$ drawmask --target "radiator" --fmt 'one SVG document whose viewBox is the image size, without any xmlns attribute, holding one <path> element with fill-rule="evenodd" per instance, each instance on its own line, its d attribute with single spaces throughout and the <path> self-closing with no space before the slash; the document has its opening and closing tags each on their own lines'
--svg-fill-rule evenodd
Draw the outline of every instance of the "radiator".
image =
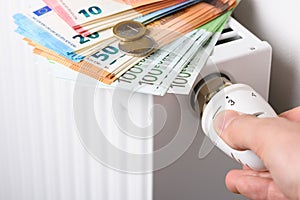
<svg viewBox="0 0 300 200">
<path fill-rule="evenodd" d="M 189 106 L 189 95 L 168 94 L 162 97 L 92 87 L 88 84 L 78 84 L 71 80 L 75 74 L 67 69 L 53 70 L 55 65 L 32 54 L 27 46 L 19 41 L 18 36 L 11 36 L 8 42 L 15 47 L 14 58 L 6 62 L 5 73 L 0 74 L 0 118 L 1 122 L 0 131 L 0 200 L 154 200 L 238 199 L 243 197 L 235 196 L 226 190 L 224 182 L 225 175 L 228 170 L 239 165 L 215 148 L 201 160 L 198 155 L 201 147 L 205 141 L 197 116 Z M 201 72 L 198 79 L 214 71 L 213 65 L 217 65 L 218 69 L 229 76 L 234 81 L 249 84 L 265 98 L 268 98 L 271 61 L 271 48 L 269 44 L 259 39 L 247 30 L 235 20 L 231 18 L 207 64 Z M 4 56 L 13 58 L 8 51 Z M 110 145 L 115 146 L 114 150 L 109 150 Z M 89 83 L 95 83 L 90 79 L 85 79 Z M 121 149 L 125 157 L 117 151 Z"/>
</svg>

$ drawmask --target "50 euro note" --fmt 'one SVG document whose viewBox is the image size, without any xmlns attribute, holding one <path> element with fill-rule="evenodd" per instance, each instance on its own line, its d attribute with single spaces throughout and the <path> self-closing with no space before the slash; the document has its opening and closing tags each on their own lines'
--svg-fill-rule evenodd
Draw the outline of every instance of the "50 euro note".
<svg viewBox="0 0 300 200">
<path fill-rule="evenodd" d="M 87 75 L 103 83 L 107 84 L 111 84 L 116 78 L 112 78 L 111 75 L 114 68 L 109 67 L 109 62 L 108 57 L 113 58 L 116 60 L 120 54 L 118 54 L 118 48 L 113 43 L 100 50 L 92 56 L 94 58 L 88 57 L 85 58 L 79 62 L 75 62 L 70 60 L 51 50 L 34 42 L 27 38 L 23 39 L 30 45 L 34 47 L 33 52 L 46 58 L 52 61 L 56 62 L 76 71 Z"/>
<path fill-rule="evenodd" d="M 159 0 L 137 1 L 126 1 L 104 0 L 91 0 L 87 1 L 73 0 L 44 0 L 45 3 L 50 7 L 65 21 L 82 35 L 88 35 L 92 33 L 84 27 L 96 23 L 96 22 L 103 23 L 111 22 L 110 20 L 116 19 L 121 17 L 124 20 L 129 19 L 133 19 L 145 15 L 158 10 L 172 6 L 185 1 L 186 0 Z"/>
<path fill-rule="evenodd" d="M 87 75 L 102 82 L 102 83 L 109 84 L 113 83 L 117 78 L 116 76 L 111 76 L 117 69 L 118 64 L 115 64 L 117 62 L 116 60 L 122 60 L 122 58 L 126 58 L 126 55 L 118 54 L 119 50 L 116 42 L 112 43 L 108 46 L 102 49 L 95 54 L 91 56 L 87 57 L 82 61 L 77 63 L 71 61 L 61 56 L 55 52 L 51 50 L 39 45 L 28 39 L 24 39 L 32 46 L 35 47 L 34 52 L 35 53 L 56 62 L 64 65 L 74 70 Z M 184 40 L 188 40 L 185 38 L 181 38 L 180 40 L 176 41 L 168 46 L 161 50 L 153 54 L 149 57 L 156 59 L 152 59 L 155 63 L 159 62 L 166 57 L 169 52 L 180 46 L 179 49 L 182 51 L 186 51 L 189 47 L 191 43 L 186 43 L 184 49 L 181 45 Z M 194 34 L 190 33 L 191 37 L 195 35 L 195 36 L 200 37 L 202 33 L 199 32 L 198 34 Z M 110 59 L 115 60 L 114 64 L 110 63 Z"/>
</svg>

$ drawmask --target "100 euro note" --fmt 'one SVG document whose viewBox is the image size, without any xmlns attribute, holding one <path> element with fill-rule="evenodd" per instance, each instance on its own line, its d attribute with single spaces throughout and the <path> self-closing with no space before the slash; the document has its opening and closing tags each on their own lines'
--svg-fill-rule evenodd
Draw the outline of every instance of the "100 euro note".
<svg viewBox="0 0 300 200">
<path fill-rule="evenodd" d="M 213 31 L 215 32 L 208 43 L 207 42 L 204 48 L 200 48 L 196 55 L 195 56 L 191 61 L 191 62 L 186 65 L 177 75 L 170 86 L 168 93 L 181 94 L 186 95 L 190 93 L 198 76 L 200 72 L 207 62 L 216 44 L 219 39 L 222 32 L 231 15 L 232 11 L 229 11 L 217 19 L 213 22 L 220 23 L 216 21 L 220 20 L 223 21 L 223 25 L 222 23 L 217 30 L 211 30 L 209 26 L 205 25 L 204 25 L 208 30 L 209 31 Z"/>
<path fill-rule="evenodd" d="M 172 56 L 177 55 L 173 53 L 165 55 L 161 55 L 169 50 L 164 52 L 156 53 L 151 57 L 145 58 L 124 74 L 111 85 L 107 85 L 99 83 L 98 87 L 103 88 L 121 88 L 138 92 L 157 95 L 163 95 L 167 92 L 174 92 L 178 91 L 181 93 L 186 93 L 190 88 L 186 87 L 175 87 L 174 79 L 176 80 L 178 74 L 194 62 L 199 61 L 197 66 L 198 71 L 194 69 L 192 76 L 191 75 L 187 81 L 191 86 L 194 80 L 202 66 L 204 66 L 207 57 L 201 55 L 210 55 L 209 54 L 213 48 L 220 33 L 218 32 L 214 34 L 213 30 L 221 30 L 223 25 L 229 19 L 230 14 L 229 12 L 209 23 L 204 28 L 204 26 L 198 29 L 202 31 L 203 37 L 202 35 L 203 42 L 210 41 L 204 47 L 198 46 L 197 50 L 190 48 L 190 49 L 195 55 L 189 61 L 186 59 L 179 59 L 179 61 L 185 61 L 180 65 L 176 65 L 172 68 L 169 66 Z M 52 65 L 51 69 L 57 77 L 70 80 L 76 81 L 78 74 L 77 73 L 59 65 Z M 85 74 L 94 78 L 94 74 L 88 69 Z M 212 40 L 208 40 L 207 36 L 211 36 Z M 168 90 L 168 89 L 173 83 L 172 89 Z M 206 35 L 206 40 L 204 40 L 204 35 Z M 208 51 L 204 54 L 203 51 Z M 171 47 L 172 48 L 177 47 L 175 46 Z M 156 60 L 153 58 L 159 58 Z M 180 88 L 180 91 L 176 89 Z M 80 69 L 81 73 L 82 69 Z"/>
<path fill-rule="evenodd" d="M 190 33 L 190 36 L 186 35 L 180 38 L 174 42 L 175 46 L 168 48 L 163 48 L 143 59 L 138 63 L 132 67 L 121 76 L 117 81 L 112 84 L 112 86 L 136 92 L 157 95 L 164 95 L 172 82 L 172 74 L 176 68 L 186 65 L 192 58 L 198 46 L 199 46 L 207 39 L 207 35 L 204 30 L 200 29 L 201 30 L 196 30 Z M 172 46 L 171 44 L 166 46 Z"/>
</svg>

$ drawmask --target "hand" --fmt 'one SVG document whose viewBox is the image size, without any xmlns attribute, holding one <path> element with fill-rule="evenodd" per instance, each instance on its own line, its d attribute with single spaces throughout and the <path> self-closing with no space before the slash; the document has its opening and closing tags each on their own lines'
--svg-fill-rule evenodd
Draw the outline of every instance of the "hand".
<svg viewBox="0 0 300 200">
<path fill-rule="evenodd" d="M 251 199 L 268 199 L 272 200 L 281 199 L 300 199 L 300 106 L 280 115 L 276 118 L 259 118 L 249 115 L 238 113 L 234 111 L 224 111 L 217 116 L 214 122 L 215 129 L 227 144 L 233 148 L 239 150 L 243 150 L 250 149 L 256 153 L 263 161 L 268 171 L 263 172 L 255 171 L 245 167 L 241 170 L 233 170 L 228 173 L 226 177 L 226 185 L 230 191 L 241 194 Z"/>
</svg>

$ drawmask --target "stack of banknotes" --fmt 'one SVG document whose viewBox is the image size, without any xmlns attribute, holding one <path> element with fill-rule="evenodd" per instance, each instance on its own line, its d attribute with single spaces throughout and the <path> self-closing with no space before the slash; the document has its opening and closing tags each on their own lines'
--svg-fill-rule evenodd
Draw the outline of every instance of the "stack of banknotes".
<svg viewBox="0 0 300 200">
<path fill-rule="evenodd" d="M 79 73 L 84 74 L 99 81 L 99 85 L 106 87 L 122 88 L 138 92 L 162 96 L 168 92 L 183 94 L 188 94 L 199 72 L 205 64 L 233 10 L 238 5 L 238 0 L 98 0 L 82 1 L 78 0 L 43 0 L 44 2 L 37 6 L 23 12 L 18 13 L 13 16 L 17 26 L 16 32 L 22 35 L 25 41 L 34 48 L 33 52 L 54 62 L 56 67 L 64 68 L 65 76 L 75 80 L 74 74 Z"/>
</svg>

